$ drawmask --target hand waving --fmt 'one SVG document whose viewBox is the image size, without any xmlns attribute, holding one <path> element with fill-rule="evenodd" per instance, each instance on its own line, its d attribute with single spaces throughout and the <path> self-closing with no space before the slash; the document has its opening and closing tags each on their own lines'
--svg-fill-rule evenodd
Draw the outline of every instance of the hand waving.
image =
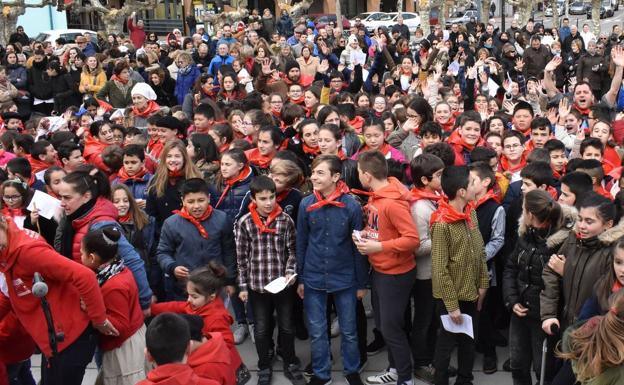
<svg viewBox="0 0 624 385">
<path fill-rule="evenodd" d="M 545 70 L 547 72 L 551 72 L 555 70 L 562 62 L 562 58 L 560 56 L 556 56 L 546 65 Z"/>
</svg>

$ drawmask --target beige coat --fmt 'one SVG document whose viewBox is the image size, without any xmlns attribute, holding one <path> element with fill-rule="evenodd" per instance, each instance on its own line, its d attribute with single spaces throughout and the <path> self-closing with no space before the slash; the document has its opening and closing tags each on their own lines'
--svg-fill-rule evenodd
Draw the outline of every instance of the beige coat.
<svg viewBox="0 0 624 385">
<path fill-rule="evenodd" d="M 303 74 L 308 75 L 314 77 L 317 71 L 317 68 L 320 63 L 319 58 L 317 57 L 310 56 L 307 62 L 305 61 L 303 57 L 300 57 L 295 60 L 299 63 L 299 64 L 302 76 Z"/>
</svg>

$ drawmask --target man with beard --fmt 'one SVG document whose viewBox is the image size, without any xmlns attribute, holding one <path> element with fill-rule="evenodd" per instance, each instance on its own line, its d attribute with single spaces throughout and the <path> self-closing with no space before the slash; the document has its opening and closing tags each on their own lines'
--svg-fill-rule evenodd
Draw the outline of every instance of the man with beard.
<svg viewBox="0 0 624 385">
<path fill-rule="evenodd" d="M 54 107 L 53 93 L 49 76 L 46 72 L 48 61 L 42 48 L 34 51 L 32 66 L 28 70 L 28 90 L 33 98 L 33 111 L 42 113 L 46 116 L 49 116 Z"/>
<path fill-rule="evenodd" d="M 285 71 L 282 75 L 276 70 L 271 68 L 272 60 L 266 58 L 262 65 L 262 73 L 258 78 L 254 86 L 256 90 L 263 93 L 270 94 L 274 92 L 278 93 L 285 98 L 287 97 L 289 86 L 293 84 L 299 84 L 304 90 L 310 86 L 315 79 L 311 76 L 301 74 L 300 67 L 296 61 L 286 62 Z M 322 68 L 328 69 L 327 63 L 324 59 L 325 64 L 321 63 L 318 69 L 318 72 L 322 72 Z"/>
</svg>

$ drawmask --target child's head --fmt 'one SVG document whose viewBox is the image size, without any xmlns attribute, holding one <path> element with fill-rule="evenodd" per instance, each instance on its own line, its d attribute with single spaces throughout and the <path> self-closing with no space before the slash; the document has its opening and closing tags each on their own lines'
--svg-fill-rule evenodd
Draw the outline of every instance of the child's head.
<svg viewBox="0 0 624 385">
<path fill-rule="evenodd" d="M 276 186 L 273 180 L 267 176 L 262 175 L 257 177 L 251 182 L 250 186 L 251 200 L 256 205 L 258 213 L 262 216 L 267 216 L 274 210 L 276 203 Z"/>
<path fill-rule="evenodd" d="M 195 218 L 199 218 L 203 216 L 210 204 L 210 192 L 209 187 L 205 180 L 201 178 L 190 178 L 185 181 L 180 190 L 182 198 L 182 203 L 187 212 Z"/>
<path fill-rule="evenodd" d="M 319 131 L 318 138 L 319 147 L 321 154 L 325 154 L 334 155 L 339 151 L 343 134 L 339 126 L 332 124 L 325 124 L 320 127 Z"/>
<path fill-rule="evenodd" d="M 141 145 L 131 144 L 124 147 L 123 152 L 123 167 L 126 173 L 130 176 L 134 176 L 144 168 L 145 154 L 144 149 Z"/>
<path fill-rule="evenodd" d="M 3 207 L 7 207 L 10 209 L 21 209 L 25 208 L 29 197 L 29 190 L 27 184 L 18 179 L 14 179 L 12 180 L 6 180 L 2 183 L 1 188 L 1 192 L 3 204 Z"/>
<path fill-rule="evenodd" d="M 534 119 L 531 123 L 531 140 L 536 148 L 540 148 L 544 147 L 545 143 L 550 139 L 551 135 L 550 122 L 547 118 L 543 117 L 539 117 Z"/>
<path fill-rule="evenodd" d="M 278 127 L 272 126 L 267 125 L 260 128 L 258 132 L 257 147 L 261 155 L 265 156 L 269 156 L 275 154 L 282 142 L 282 134 Z"/>
<path fill-rule="evenodd" d="M 465 142 L 469 145 L 473 146 L 477 144 L 481 138 L 481 120 L 479 114 L 468 111 L 460 116 L 460 124 L 458 130 L 459 134 Z"/>
<path fill-rule="evenodd" d="M 19 158 L 14 158 L 8 161 L 7 166 L 7 171 L 9 179 L 13 179 L 17 178 L 24 182 L 28 182 L 32 174 L 32 170 L 31 166 L 29 162 L 26 158 L 18 157 Z"/>
<path fill-rule="evenodd" d="M 584 159 L 578 166 L 576 170 L 580 172 L 584 172 L 590 176 L 592 180 L 593 186 L 600 186 L 604 177 L 604 171 L 601 162 L 595 159 Z"/>
<path fill-rule="evenodd" d="M 612 227 L 616 220 L 616 207 L 609 199 L 591 191 L 581 200 L 578 219 L 576 223 L 577 236 L 582 239 L 587 239 L 597 236 L 604 231 Z"/>
<path fill-rule="evenodd" d="M 191 345 L 190 350 L 191 353 L 205 342 L 206 338 L 203 333 L 204 322 L 201 316 L 192 314 L 181 314 L 181 316 L 187 323 L 189 327 L 190 337 L 190 341 Z"/>
<path fill-rule="evenodd" d="M 80 165 L 84 164 L 85 160 L 82 154 L 82 149 L 79 145 L 72 141 L 64 141 L 58 148 L 58 157 L 66 171 L 70 172 L 76 169 Z"/>
<path fill-rule="evenodd" d="M 297 128 L 299 135 L 301 139 L 305 145 L 312 148 L 317 148 L 319 141 L 319 126 L 316 120 L 312 119 L 306 119 L 299 124 Z"/>
<path fill-rule="evenodd" d="M 550 159 L 550 164 L 553 170 L 559 173 L 563 172 L 567 163 L 566 150 L 565 145 L 560 140 L 554 139 L 550 139 L 544 144 L 544 148 L 548 150 Z"/>
<path fill-rule="evenodd" d="M 362 129 L 362 131 L 366 145 L 367 145 L 369 150 L 380 150 L 384 144 L 385 138 L 384 131 L 384 127 L 382 122 L 376 119 L 366 121 Z"/>
<path fill-rule="evenodd" d="M 515 105 L 513 113 L 512 118 L 514 129 L 519 131 L 523 133 L 528 131 L 531 127 L 531 122 L 533 118 L 534 114 L 533 108 L 529 103 L 524 101 L 520 101 Z"/>
<path fill-rule="evenodd" d="M 604 153 L 604 146 L 599 138 L 590 137 L 585 139 L 581 142 L 580 149 L 581 159 L 594 159 L 602 161 Z"/>
<path fill-rule="evenodd" d="M 123 167 L 123 150 L 120 146 L 116 144 L 112 144 L 104 148 L 101 155 L 102 160 L 105 165 L 114 173 Z"/>
<path fill-rule="evenodd" d="M 81 244 L 81 259 L 83 264 L 95 271 L 101 265 L 111 261 L 117 256 L 118 248 L 118 242 L 121 236 L 121 231 L 119 227 L 115 226 L 108 226 L 95 230 L 91 230 L 83 237 Z"/>
<path fill-rule="evenodd" d="M 423 124 L 420 130 L 421 140 L 421 147 L 424 148 L 432 144 L 442 142 L 442 129 L 439 124 L 434 122 L 428 121 Z"/>
<path fill-rule="evenodd" d="M 45 171 L 44 176 L 44 181 L 46 185 L 48 190 L 58 195 L 59 192 L 58 188 L 63 179 L 67 174 L 61 167 L 57 166 L 51 166 Z"/>
<path fill-rule="evenodd" d="M 601 143 L 605 146 L 613 139 L 613 129 L 610 123 L 606 121 L 602 120 L 597 120 L 591 130 L 590 137 L 597 138 L 599 139 Z"/>
<path fill-rule="evenodd" d="M 456 155 L 453 149 L 449 144 L 444 142 L 435 143 L 424 148 L 422 153 L 428 153 L 434 155 L 438 157 L 444 162 L 445 166 L 449 166 L 454 165 Z"/>
<path fill-rule="evenodd" d="M 300 166 L 294 161 L 290 159 L 283 159 L 278 156 L 283 152 L 279 152 L 271 162 L 270 171 L 270 176 L 276 187 L 276 193 L 280 193 L 285 190 L 290 188 L 297 187 L 303 183 L 304 179 L 304 175 Z"/>
<path fill-rule="evenodd" d="M 195 269 L 189 275 L 187 284 L 188 302 L 193 309 L 197 309 L 213 301 L 217 296 L 226 283 L 225 277 L 226 275 L 226 270 L 224 266 L 214 261 L 210 261 L 207 266 Z"/>
<path fill-rule="evenodd" d="M 498 163 L 497 154 L 495 150 L 489 147 L 477 146 L 471 151 L 470 156 L 472 162 L 474 163 L 479 162 L 483 162 L 489 165 L 491 169 L 495 172 L 498 168 Z"/>
<path fill-rule="evenodd" d="M 314 190 L 323 193 L 332 191 L 340 179 L 342 170 L 342 163 L 339 157 L 334 155 L 318 155 L 311 164 L 311 175 L 310 179 Z"/>
<path fill-rule="evenodd" d="M 179 315 L 172 313 L 163 313 L 155 317 L 150 323 L 146 332 L 146 352 L 147 360 L 156 363 L 156 365 L 163 365 L 173 363 L 184 363 L 186 357 L 189 353 L 190 333 L 188 323 Z"/>
<path fill-rule="evenodd" d="M 513 162 L 519 162 L 523 155 L 524 151 L 525 136 L 518 131 L 512 130 L 505 132 L 502 137 L 502 142 L 503 148 L 502 152 L 508 161 Z"/>
<path fill-rule="evenodd" d="M 219 153 L 218 148 L 212 136 L 208 134 L 198 133 L 194 133 L 190 138 L 186 148 L 189 158 L 195 163 L 202 161 L 209 164 L 219 160 Z"/>
<path fill-rule="evenodd" d="M 558 225 L 561 217 L 561 207 L 558 203 L 554 201 L 550 194 L 543 190 L 536 189 L 525 193 L 523 207 L 523 220 L 526 225 L 536 228 L 543 228 Z"/>
<path fill-rule="evenodd" d="M 530 163 L 522 169 L 520 175 L 522 179 L 522 185 L 521 190 L 523 194 L 536 189 L 547 190 L 552 184 L 552 171 L 548 163 L 539 161 Z"/>
<path fill-rule="evenodd" d="M 486 194 L 489 190 L 493 188 L 496 182 L 495 174 L 490 165 L 484 162 L 474 162 L 469 165 L 471 177 L 474 181 L 474 188 L 476 197 L 478 198 Z"/>
<path fill-rule="evenodd" d="M 497 157 L 498 156 L 499 157 L 502 153 L 503 146 L 502 143 L 502 135 L 497 132 L 488 132 L 485 136 L 485 140 L 488 147 L 494 150 Z"/>
<path fill-rule="evenodd" d="M 376 181 L 384 181 L 388 176 L 388 164 L 384 155 L 378 151 L 366 151 L 359 154 L 358 161 L 358 171 L 359 179 L 363 187 L 367 189 L 372 188 L 371 184 L 372 184 Z"/>
<path fill-rule="evenodd" d="M 226 123 L 221 124 L 214 124 L 208 132 L 208 133 L 213 139 L 218 148 L 220 149 L 232 142 L 233 138 L 233 131 L 230 125 Z"/>
<path fill-rule="evenodd" d="M 222 154 L 221 158 L 220 167 L 221 175 L 223 179 L 227 180 L 236 177 L 244 169 L 248 166 L 248 160 L 243 150 L 236 148 L 231 148 Z"/>
<path fill-rule="evenodd" d="M 475 194 L 474 181 L 469 169 L 467 166 L 448 166 L 444 168 L 441 179 L 441 186 L 444 193 L 451 201 L 458 199 L 465 203 L 469 202 L 475 198 Z"/>
<path fill-rule="evenodd" d="M 565 175 L 560 179 L 561 187 L 561 193 L 558 199 L 559 203 L 571 206 L 579 206 L 581 198 L 588 193 L 593 191 L 593 183 L 591 177 L 585 172 L 574 171 Z"/>
<path fill-rule="evenodd" d="M 211 105 L 203 103 L 196 106 L 194 110 L 193 121 L 196 131 L 203 132 L 207 131 L 211 126 L 214 122 L 215 116 L 214 110 Z"/>
<path fill-rule="evenodd" d="M 444 164 L 442 160 L 436 156 L 431 154 L 422 154 L 417 156 L 410 162 L 411 176 L 415 187 L 420 188 L 426 188 L 433 191 L 439 191 L 441 187 L 441 176 L 444 168 Z"/>
</svg>

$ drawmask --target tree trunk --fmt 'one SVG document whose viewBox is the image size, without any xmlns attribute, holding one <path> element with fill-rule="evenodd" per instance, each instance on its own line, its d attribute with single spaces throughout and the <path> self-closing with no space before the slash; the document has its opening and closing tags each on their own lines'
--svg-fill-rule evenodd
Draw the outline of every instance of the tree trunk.
<svg viewBox="0 0 624 385">
<path fill-rule="evenodd" d="M 521 27 L 522 26 L 526 25 L 528 21 L 531 17 L 531 15 L 533 7 L 533 1 L 531 0 L 522 0 L 518 2 L 518 23 Z"/>
<path fill-rule="evenodd" d="M 480 0 L 481 2 L 481 13 L 480 18 L 481 16 L 481 22 L 487 24 L 489 19 L 490 1 L 491 0 Z"/>
<path fill-rule="evenodd" d="M 550 0 L 551 2 L 550 6 L 552 7 L 553 15 L 553 27 L 558 28 L 559 28 L 559 16 L 558 4 L 557 0 Z"/>
<path fill-rule="evenodd" d="M 426 0 L 421 0 L 419 4 L 420 26 L 422 30 L 425 37 L 429 36 L 431 26 L 430 28 L 429 22 L 430 18 L 430 11 L 431 9 L 430 2 Z"/>
<path fill-rule="evenodd" d="M 592 15 L 593 29 L 593 33 L 598 37 L 600 33 L 600 14 L 601 0 L 592 0 Z"/>
<path fill-rule="evenodd" d="M 112 34 L 118 35 L 123 32 L 124 23 L 125 23 L 127 19 L 132 13 L 132 12 L 126 14 L 120 10 L 113 10 L 107 14 L 100 14 L 101 19 L 104 25 L 105 29 L 107 35 Z"/>
<path fill-rule="evenodd" d="M 7 45 L 11 34 L 16 31 L 17 23 L 18 16 L 25 14 L 25 8 L 21 6 L 5 6 L 1 13 L 0 20 L 0 45 L 5 46 Z"/>
<path fill-rule="evenodd" d="M 397 3 L 397 11 L 399 14 L 403 12 L 403 0 L 398 0 Z M 408 1 L 413 1 L 411 0 L 410 0 Z"/>
<path fill-rule="evenodd" d="M 335 4 L 336 18 L 336 26 L 339 26 L 340 30 L 344 32 L 344 30 L 342 20 L 341 0 L 336 0 Z"/>
<path fill-rule="evenodd" d="M 446 0 L 442 0 L 439 5 L 438 20 L 438 24 L 443 28 L 445 28 L 446 22 L 446 18 L 448 10 L 448 8 Z M 426 38 L 428 35 L 428 31 L 424 31 Z"/>
</svg>

